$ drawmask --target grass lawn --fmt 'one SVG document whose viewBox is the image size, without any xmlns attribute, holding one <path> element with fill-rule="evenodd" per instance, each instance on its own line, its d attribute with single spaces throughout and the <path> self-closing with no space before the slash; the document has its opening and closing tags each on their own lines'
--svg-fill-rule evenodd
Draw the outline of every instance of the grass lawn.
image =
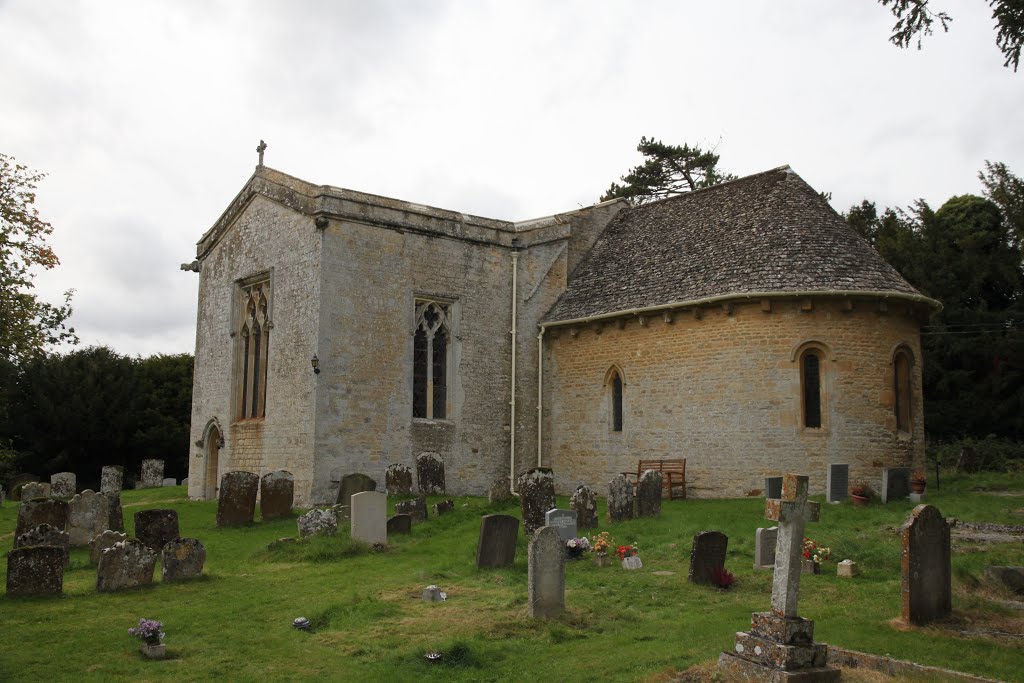
<svg viewBox="0 0 1024 683">
<path fill-rule="evenodd" d="M 0 599 L 0 681 L 297 681 L 318 679 L 372 681 L 551 681 L 668 680 L 672 673 L 715 660 L 749 624 L 750 612 L 769 609 L 771 573 L 752 570 L 755 528 L 767 525 L 761 499 L 664 501 L 661 518 L 607 525 L 601 507 L 601 527 L 622 543 L 637 542 L 645 568 L 637 571 L 596 567 L 587 559 L 566 564 L 567 615 L 555 621 L 533 621 L 527 616 L 527 544 L 521 532 L 514 569 L 478 571 L 474 561 L 480 515 L 497 512 L 519 515 L 517 502 L 493 507 L 480 498 L 456 497 L 456 511 L 414 527 L 411 536 L 394 538 L 387 551 L 373 552 L 350 542 L 347 532 L 267 551 L 265 546 L 275 538 L 297 535 L 294 518 L 223 531 L 215 527 L 216 503 L 187 501 L 183 487 L 125 491 L 122 500 L 129 534 L 134 511 L 166 506 L 178 510 L 182 535 L 201 539 L 208 551 L 205 577 L 188 583 L 160 584 L 140 590 L 98 595 L 87 549 L 74 550 L 61 597 L 44 599 Z M 989 586 L 981 579 L 985 565 L 1024 565 L 1024 543 L 953 545 L 954 618 L 944 626 L 908 629 L 892 621 L 900 614 L 900 526 L 913 507 L 907 502 L 861 508 L 823 504 L 821 522 L 810 525 L 807 535 L 835 552 L 820 574 L 801 578 L 800 615 L 815 620 L 817 641 L 1005 680 L 1024 680 L 1024 613 L 999 603 L 1014 597 Z M 930 490 L 927 498 L 945 515 L 965 520 L 1024 525 L 1024 475 L 946 476 L 941 492 Z M 719 529 L 730 537 L 727 567 L 737 575 L 737 583 L 729 592 L 687 583 L 688 554 L 694 532 Z M 164 622 L 168 660 L 145 661 L 127 632 L 142 616 Z M 0 507 L 0 548 L 11 549 L 18 504 Z M 852 580 L 835 577 L 835 560 L 856 559 L 863 574 Z M 446 603 L 424 603 L 419 596 L 427 584 L 437 584 L 449 594 Z M 314 633 L 299 632 L 290 625 L 300 615 L 314 622 Z M 443 653 L 442 663 L 427 663 L 422 655 L 434 649 Z"/>
</svg>

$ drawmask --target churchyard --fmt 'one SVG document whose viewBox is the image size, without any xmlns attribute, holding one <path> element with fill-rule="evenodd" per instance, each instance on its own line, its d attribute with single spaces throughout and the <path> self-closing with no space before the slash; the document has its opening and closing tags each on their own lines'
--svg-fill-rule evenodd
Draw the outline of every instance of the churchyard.
<svg viewBox="0 0 1024 683">
<path fill-rule="evenodd" d="M 635 544 L 643 567 L 596 566 L 590 554 L 564 563 L 565 613 L 550 619 L 531 618 L 527 539 L 520 523 L 513 566 L 478 569 L 476 553 L 482 515 L 521 516 L 518 501 L 490 504 L 483 498 L 457 497 L 444 515 L 446 496 L 429 496 L 427 521 L 412 525 L 410 534 L 388 534 L 386 548 L 351 540 L 347 519 L 335 534 L 270 545 L 279 537 L 297 537 L 296 514 L 237 526 L 217 526 L 217 502 L 188 502 L 183 486 L 122 491 L 121 500 L 127 534 L 134 537 L 134 513 L 151 509 L 176 511 L 180 536 L 199 539 L 207 552 L 202 577 L 173 582 L 162 581 L 159 566 L 152 585 L 127 591 L 96 592 L 97 573 L 88 548 L 73 548 L 59 597 L 0 598 L 0 680 L 284 681 L 289 680 L 533 680 L 550 681 L 651 680 L 713 680 L 720 652 L 733 652 L 738 632 L 750 629 L 752 612 L 764 612 L 773 604 L 772 571 L 754 569 L 756 529 L 770 526 L 763 499 L 662 501 L 659 516 L 608 522 L 604 498 L 597 505 L 598 528 L 579 532 L 591 536 L 606 530 L 618 545 Z M 1024 566 L 1024 541 L 993 527 L 954 526 L 952 537 L 952 616 L 947 620 L 916 628 L 901 623 L 901 527 L 915 506 L 903 500 L 865 507 L 820 503 L 820 520 L 807 525 L 805 535 L 833 552 L 819 573 L 800 576 L 799 615 L 814 620 L 814 642 L 1010 681 L 1024 679 L 1024 598 L 986 579 L 986 566 Z M 998 525 L 1024 525 L 1024 475 L 945 475 L 940 492 L 930 488 L 925 498 L 947 518 Z M 694 534 L 716 530 L 728 537 L 725 567 L 737 580 L 728 591 L 687 580 Z M 127 631 L 143 618 L 159 620 L 165 632 L 166 660 L 147 660 Z M 18 504 L 8 500 L 0 509 L 1 564 L 13 544 Z M 847 557 L 856 561 L 861 573 L 852 579 L 837 577 L 837 562 Z M 845 669 L 843 680 L 882 681 L 880 674 Z M 446 600 L 424 601 L 425 587 L 436 586 Z M 297 616 L 309 619 L 309 631 L 292 627 Z M 931 672 L 903 680 L 942 680 Z M 400 499 L 387 498 L 388 515 Z M 558 508 L 569 508 L 569 499 L 558 497 Z"/>
</svg>

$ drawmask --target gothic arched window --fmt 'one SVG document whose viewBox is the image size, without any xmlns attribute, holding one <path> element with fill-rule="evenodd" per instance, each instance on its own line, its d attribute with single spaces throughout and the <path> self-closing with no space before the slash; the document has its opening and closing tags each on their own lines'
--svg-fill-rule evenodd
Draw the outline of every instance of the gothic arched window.
<svg viewBox="0 0 1024 683">
<path fill-rule="evenodd" d="M 241 284 L 241 322 L 238 332 L 237 354 L 238 360 L 238 408 L 237 412 L 239 419 L 261 418 L 265 416 L 265 407 L 267 376 L 267 361 L 269 349 L 269 335 L 272 325 L 269 318 L 269 306 L 270 284 L 269 277 Z"/>
<path fill-rule="evenodd" d="M 894 381 L 894 411 L 896 419 L 897 431 L 906 432 L 911 432 L 911 411 L 912 397 L 911 374 L 912 358 L 906 349 L 900 349 L 895 354 L 893 359 Z"/>
<path fill-rule="evenodd" d="M 451 337 L 450 304 L 424 300 L 416 300 L 416 309 L 413 358 L 413 418 L 446 419 L 448 415 L 448 396 Z"/>
</svg>

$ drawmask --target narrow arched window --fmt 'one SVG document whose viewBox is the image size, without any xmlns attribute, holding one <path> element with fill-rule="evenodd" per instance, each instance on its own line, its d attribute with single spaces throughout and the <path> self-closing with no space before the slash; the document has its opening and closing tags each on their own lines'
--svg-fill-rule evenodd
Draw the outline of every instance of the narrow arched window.
<svg viewBox="0 0 1024 683">
<path fill-rule="evenodd" d="M 803 354 L 801 361 L 803 418 L 803 427 L 808 428 L 821 428 L 822 424 L 821 377 L 821 356 L 817 350 L 809 350 Z"/>
<path fill-rule="evenodd" d="M 614 432 L 621 432 L 623 429 L 623 385 L 621 377 L 618 372 L 615 372 L 612 383 L 611 401 L 612 413 L 612 427 Z"/>
<path fill-rule="evenodd" d="M 448 415 L 449 362 L 451 351 L 451 305 L 434 301 L 416 300 L 416 326 L 414 336 L 413 363 L 413 418 L 446 419 Z"/>
<path fill-rule="evenodd" d="M 241 323 L 238 329 L 237 354 L 237 388 L 238 404 L 237 415 L 239 419 L 261 418 L 265 416 L 268 361 L 271 324 L 269 314 L 270 280 L 267 275 L 249 279 L 240 284 Z"/>
<path fill-rule="evenodd" d="M 894 411 L 896 419 L 897 431 L 911 432 L 911 409 L 912 399 L 911 376 L 911 361 L 909 355 L 906 351 L 902 350 L 895 354 L 893 363 L 894 375 Z"/>
</svg>

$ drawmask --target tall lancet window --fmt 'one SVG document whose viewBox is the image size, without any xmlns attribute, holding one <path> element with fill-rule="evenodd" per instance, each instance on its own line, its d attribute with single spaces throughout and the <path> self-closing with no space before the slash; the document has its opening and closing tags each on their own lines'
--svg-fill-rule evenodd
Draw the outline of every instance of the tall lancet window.
<svg viewBox="0 0 1024 683">
<path fill-rule="evenodd" d="M 240 289 L 241 318 L 237 336 L 238 419 L 263 418 L 266 410 L 267 363 L 269 348 L 269 336 L 272 325 L 269 316 L 270 281 L 267 276 L 242 282 Z"/>
<path fill-rule="evenodd" d="M 449 376 L 451 348 L 451 335 L 450 304 L 424 300 L 416 300 L 413 364 L 413 418 L 446 419 L 449 413 Z"/>
</svg>

